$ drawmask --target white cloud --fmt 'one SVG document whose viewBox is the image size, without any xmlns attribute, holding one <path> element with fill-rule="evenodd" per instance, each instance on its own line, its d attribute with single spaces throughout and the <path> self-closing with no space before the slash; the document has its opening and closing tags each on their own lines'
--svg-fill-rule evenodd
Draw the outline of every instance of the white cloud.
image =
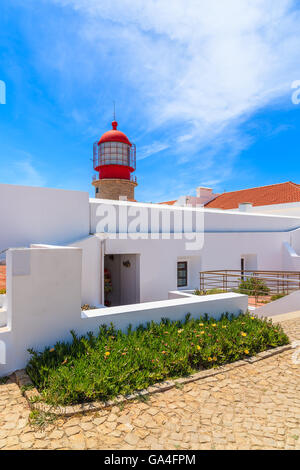
<svg viewBox="0 0 300 470">
<path fill-rule="evenodd" d="M 255 110 L 290 91 L 291 82 L 300 76 L 298 53 L 300 45 L 299 16 L 290 9 L 294 2 L 290 0 L 205 0 L 171 0 L 120 0 L 53 0 L 63 5 L 72 7 L 85 15 L 86 21 L 82 33 L 83 37 L 98 44 L 102 51 L 106 49 L 113 51 L 112 60 L 120 60 L 121 74 L 126 65 L 126 78 L 144 95 L 148 111 L 157 126 L 171 120 L 191 120 L 198 134 L 200 123 L 203 130 L 226 123 Z M 99 19 L 107 22 L 100 25 Z"/>
<path fill-rule="evenodd" d="M 169 148 L 169 144 L 164 143 L 160 142 L 154 142 L 153 144 L 147 145 L 139 148 L 139 151 L 137 156 L 137 160 L 142 160 Z"/>
<path fill-rule="evenodd" d="M 34 165 L 32 156 L 26 152 L 20 151 L 15 152 L 20 155 L 2 170 L 2 174 L 3 182 L 11 184 L 15 184 L 29 186 L 45 186 L 46 182 L 45 179 L 41 173 Z"/>
<path fill-rule="evenodd" d="M 45 179 L 33 165 L 29 158 L 28 160 L 19 161 L 14 163 L 14 169 L 19 177 L 19 184 L 31 186 L 45 186 Z"/>
<path fill-rule="evenodd" d="M 294 0 L 171 0 L 52 0 L 55 4 L 74 9 L 80 16 L 80 47 L 93 46 L 95 74 L 114 72 L 114 78 L 119 77 L 120 87 L 126 84 L 131 93 L 136 95 L 135 107 L 139 102 L 145 122 L 145 128 L 149 132 L 158 130 L 165 135 L 161 142 L 157 141 L 157 132 L 154 144 L 138 149 L 139 158 L 143 159 L 166 148 L 167 142 L 179 165 L 188 162 L 209 181 L 225 181 L 232 173 L 235 159 L 253 140 L 240 130 L 240 125 L 253 113 L 283 98 L 289 107 L 291 100 L 291 83 L 300 78 L 300 63 L 298 59 L 300 47 L 300 15 Z M 222 161 L 215 161 L 215 155 L 221 148 Z M 187 182 L 191 180 L 191 168 L 188 168 Z M 209 151 L 204 147 L 208 145 L 213 145 Z M 168 125 L 169 135 L 165 134 Z M 223 151 L 228 146 L 228 153 Z"/>
</svg>

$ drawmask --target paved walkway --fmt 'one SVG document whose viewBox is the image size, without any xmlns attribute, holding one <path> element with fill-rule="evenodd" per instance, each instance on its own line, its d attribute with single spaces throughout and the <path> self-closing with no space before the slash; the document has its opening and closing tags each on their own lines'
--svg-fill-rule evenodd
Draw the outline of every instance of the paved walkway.
<svg viewBox="0 0 300 470">
<path fill-rule="evenodd" d="M 236 369 L 228 373 L 186 385 L 181 389 L 174 389 L 154 396 L 146 403 L 137 402 L 127 405 L 123 408 L 115 407 L 111 410 L 64 419 L 58 419 L 43 430 L 29 426 L 29 409 L 16 384 L 11 381 L 4 385 L 0 385 L 0 449 L 150 449 L 154 450 L 169 449 L 300 449 L 300 367 L 292 362 L 292 351 Z M 300 339 L 300 318 L 282 322 L 291 339 Z"/>
</svg>

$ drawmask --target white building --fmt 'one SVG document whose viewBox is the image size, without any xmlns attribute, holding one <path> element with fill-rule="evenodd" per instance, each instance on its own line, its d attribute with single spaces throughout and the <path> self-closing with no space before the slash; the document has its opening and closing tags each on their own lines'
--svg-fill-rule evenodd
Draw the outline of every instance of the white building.
<svg viewBox="0 0 300 470">
<path fill-rule="evenodd" d="M 135 147 L 123 133 L 117 130 L 117 124 L 114 120 L 112 130 L 104 134 L 94 146 L 94 168 L 100 175 L 94 182 L 96 199 L 90 198 L 87 192 L 0 184 L 0 252 L 7 260 L 6 295 L 0 295 L 0 376 L 25 366 L 28 359 L 28 348 L 40 349 L 69 338 L 71 328 L 80 334 L 97 329 L 101 324 L 113 322 L 118 328 L 126 328 L 130 322 L 134 326 L 151 320 L 158 321 L 162 318 L 183 319 L 187 313 L 198 316 L 207 313 L 216 317 L 226 312 L 237 313 L 247 311 L 248 296 L 234 293 L 219 294 L 215 296 L 194 296 L 187 292 L 199 288 L 200 272 L 221 270 L 254 271 L 283 271 L 300 272 L 300 213 L 287 215 L 209 208 L 209 204 L 223 197 L 213 194 L 211 189 L 200 188 L 195 200 L 186 200 L 167 205 L 138 203 L 134 201 L 134 190 L 137 184 L 132 174 L 135 169 Z M 97 308 L 82 312 L 83 303 Z M 296 281 L 296 289 L 300 288 L 300 274 Z M 192 207 L 201 203 L 204 207 Z M 108 199 L 119 196 L 120 200 Z"/>
<path fill-rule="evenodd" d="M 7 296 L 0 296 L 0 376 L 25 366 L 28 359 L 27 348 L 41 349 L 60 340 L 68 339 L 71 328 L 80 333 L 97 329 L 100 324 L 113 322 L 120 328 L 162 318 L 182 319 L 189 312 L 195 315 L 207 313 L 217 316 L 226 311 L 236 313 L 247 310 L 247 297 L 239 294 L 224 294 L 197 298 L 177 291 L 199 288 L 199 271 L 241 269 L 242 258 L 245 270 L 279 270 L 300 271 L 300 218 L 208 209 L 96 199 L 89 199 L 88 194 L 83 192 L 0 184 L 0 251 L 7 250 Z M 104 269 L 109 271 L 112 283 L 111 308 L 104 308 Z M 82 304 L 97 306 L 96 310 L 81 312 Z"/>
<path fill-rule="evenodd" d="M 172 206 L 94 199 L 89 199 L 88 194 L 83 192 L 0 184 L 0 216 L 1 220 L 0 251 L 15 247 L 28 247 L 33 244 L 47 244 L 81 247 L 83 255 L 82 280 L 82 303 L 97 305 L 104 303 L 104 267 L 110 270 L 114 286 L 113 305 L 168 299 L 168 292 L 178 288 L 191 289 L 199 288 L 199 272 L 213 270 L 240 270 L 244 258 L 244 270 L 285 270 L 300 271 L 300 218 L 284 216 Z M 186 262 L 186 282 L 177 280 L 179 262 Z"/>
</svg>

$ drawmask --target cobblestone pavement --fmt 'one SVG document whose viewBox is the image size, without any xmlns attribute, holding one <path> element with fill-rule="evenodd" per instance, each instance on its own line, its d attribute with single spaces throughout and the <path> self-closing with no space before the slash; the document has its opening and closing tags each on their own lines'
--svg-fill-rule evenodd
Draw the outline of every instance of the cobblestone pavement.
<svg viewBox="0 0 300 470">
<path fill-rule="evenodd" d="M 221 375 L 205 379 L 185 386 L 181 389 L 175 389 L 152 396 L 148 402 L 136 402 L 108 410 L 65 419 L 58 419 L 44 429 L 34 428 L 29 424 L 29 408 L 18 387 L 12 380 L 0 386 L 0 449 L 150 449 L 154 450 L 169 449 L 300 449 L 300 366 L 293 364 L 291 350 L 280 355 L 252 364 L 247 365 Z M 283 325 L 292 340 L 300 339 L 300 317 L 296 320 L 285 321 Z"/>
</svg>

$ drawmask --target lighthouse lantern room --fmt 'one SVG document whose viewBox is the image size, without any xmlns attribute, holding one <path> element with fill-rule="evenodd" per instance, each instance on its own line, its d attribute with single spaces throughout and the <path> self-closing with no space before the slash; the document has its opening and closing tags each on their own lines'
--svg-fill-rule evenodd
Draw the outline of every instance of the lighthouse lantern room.
<svg viewBox="0 0 300 470">
<path fill-rule="evenodd" d="M 92 184 L 95 186 L 95 193 L 96 198 L 107 199 L 123 199 L 134 200 L 134 190 L 137 185 L 136 179 L 132 175 L 136 168 L 136 148 L 134 144 L 130 142 L 127 136 L 122 132 L 117 129 L 118 124 L 114 119 L 111 130 L 103 134 L 99 141 L 94 143 L 93 152 L 93 165 L 94 169 L 99 175 L 99 179 L 95 178 Z"/>
</svg>

